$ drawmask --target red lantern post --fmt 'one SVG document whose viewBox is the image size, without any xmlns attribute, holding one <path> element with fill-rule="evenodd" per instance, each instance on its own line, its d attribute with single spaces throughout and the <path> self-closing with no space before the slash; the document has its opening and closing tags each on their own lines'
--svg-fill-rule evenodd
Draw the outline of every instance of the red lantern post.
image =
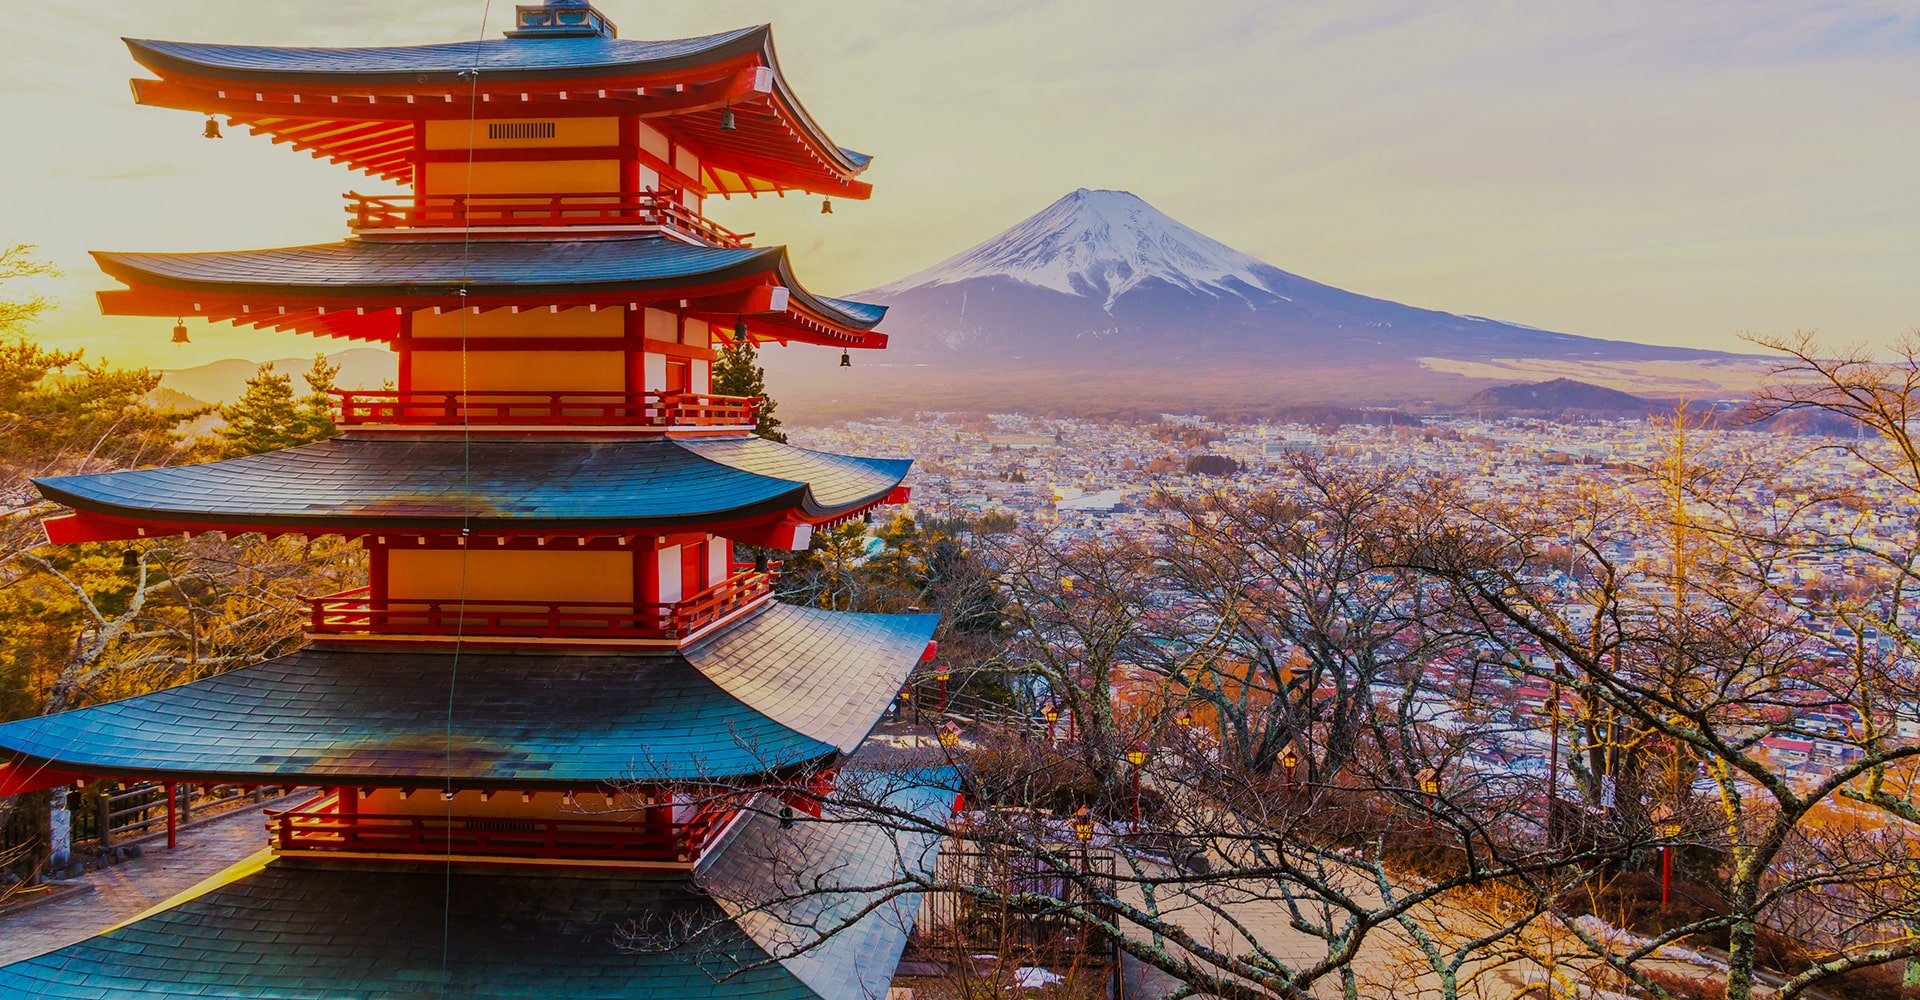
<svg viewBox="0 0 1920 1000">
<path fill-rule="evenodd" d="M 1669 820 L 1660 824 L 1659 831 L 1665 841 L 1661 846 L 1661 863 L 1662 867 L 1661 888 L 1661 903 L 1664 908 L 1671 904 L 1672 874 L 1672 839 L 1678 836 L 1681 831 L 1681 824 Z"/>
</svg>

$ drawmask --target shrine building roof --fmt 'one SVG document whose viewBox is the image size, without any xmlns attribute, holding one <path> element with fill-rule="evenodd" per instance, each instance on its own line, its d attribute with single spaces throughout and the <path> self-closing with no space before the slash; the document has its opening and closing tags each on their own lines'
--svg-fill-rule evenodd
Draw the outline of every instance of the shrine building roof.
<svg viewBox="0 0 1920 1000">
<path fill-rule="evenodd" d="M 911 460 L 846 457 L 811 451 L 752 436 L 617 439 L 376 435 L 340 437 L 286 450 L 197 465 L 36 479 L 41 495 L 93 518 L 160 528 L 158 534 L 231 528 L 359 534 L 406 529 L 441 530 L 597 531 L 726 525 L 786 516 L 819 524 L 880 503 L 900 484 Z"/>
<path fill-rule="evenodd" d="M 143 696 L 0 726 L 0 759 L 24 776 L 39 768 L 95 775 L 266 783 L 597 790 L 615 782 L 693 782 L 778 773 L 855 749 L 871 730 L 929 643 L 934 617 L 847 614 L 772 604 L 680 650 L 636 653 L 382 649 L 316 644 L 271 661 Z"/>
<path fill-rule="evenodd" d="M 704 246 L 654 234 L 636 236 L 558 239 L 350 239 L 336 243 L 246 251 L 183 253 L 95 252 L 100 268 L 130 288 L 99 293 L 102 309 L 109 315 L 195 315 L 368 339 L 393 340 L 398 324 L 375 334 L 330 331 L 329 307 L 336 323 L 392 309 L 520 304 L 616 304 L 662 298 L 715 299 L 712 311 L 729 315 L 735 310 L 722 299 L 762 285 L 784 289 L 777 309 L 749 317 L 761 335 L 859 347 L 885 347 L 885 336 L 870 332 L 884 316 L 886 307 L 811 294 L 795 280 L 785 247 L 731 248 Z"/>
</svg>

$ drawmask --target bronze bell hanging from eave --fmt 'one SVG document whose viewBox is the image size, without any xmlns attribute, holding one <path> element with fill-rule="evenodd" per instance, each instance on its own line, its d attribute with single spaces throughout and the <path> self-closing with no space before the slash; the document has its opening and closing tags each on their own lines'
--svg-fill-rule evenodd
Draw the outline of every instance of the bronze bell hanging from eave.
<svg viewBox="0 0 1920 1000">
<path fill-rule="evenodd" d="M 190 343 L 187 327 L 184 324 L 184 319 L 183 317 L 178 320 L 172 331 L 172 343 L 177 344 L 185 344 Z"/>
<path fill-rule="evenodd" d="M 723 107 L 722 115 L 720 116 L 719 131 L 736 131 L 737 127 L 735 115 L 730 106 Z"/>
<path fill-rule="evenodd" d="M 823 198 L 823 202 L 821 210 L 821 214 L 825 215 L 829 215 L 833 214 L 833 210 L 832 203 L 830 198 Z"/>
<path fill-rule="evenodd" d="M 219 123 L 214 117 L 209 115 L 204 123 L 203 138 L 210 139 L 217 139 L 224 138 Z"/>
<path fill-rule="evenodd" d="M 737 344 L 746 344 L 749 338 L 749 328 L 743 316 L 737 317 L 733 332 L 734 340 Z"/>
<path fill-rule="evenodd" d="M 842 357 L 839 362 L 839 367 L 845 368 L 852 367 L 849 352 L 845 349 L 843 349 Z"/>
</svg>

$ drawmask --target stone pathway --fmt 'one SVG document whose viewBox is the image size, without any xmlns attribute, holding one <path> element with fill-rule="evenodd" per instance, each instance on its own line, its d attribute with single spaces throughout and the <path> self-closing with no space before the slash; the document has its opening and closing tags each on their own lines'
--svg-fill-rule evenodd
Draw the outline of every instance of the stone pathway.
<svg viewBox="0 0 1920 1000">
<path fill-rule="evenodd" d="M 179 832 L 177 849 L 167 850 L 163 838 L 142 843 L 142 857 L 87 874 L 76 880 L 90 886 L 92 891 L 62 897 L 31 908 L 0 915 L 0 964 L 7 964 L 77 943 L 116 925 L 184 891 L 267 848 L 267 839 L 259 809 L 244 809 Z"/>
</svg>

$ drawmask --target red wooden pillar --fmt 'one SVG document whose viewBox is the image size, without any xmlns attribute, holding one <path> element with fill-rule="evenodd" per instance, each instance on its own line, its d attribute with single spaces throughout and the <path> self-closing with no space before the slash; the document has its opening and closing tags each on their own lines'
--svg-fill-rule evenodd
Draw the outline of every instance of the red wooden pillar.
<svg viewBox="0 0 1920 1000">
<path fill-rule="evenodd" d="M 673 795 L 661 788 L 648 791 L 648 799 L 655 803 L 644 810 L 644 822 L 647 835 L 644 856 L 653 859 L 671 859 L 677 855 L 677 832 L 673 823 Z"/>
<path fill-rule="evenodd" d="M 173 782 L 168 782 L 163 785 L 166 798 L 166 814 L 167 848 L 174 849 L 177 845 L 178 810 L 177 795 L 177 784 Z"/>
<path fill-rule="evenodd" d="M 639 130 L 640 122 L 638 116 L 620 116 L 617 141 L 619 146 L 621 194 L 628 197 L 623 198 L 622 211 L 631 211 L 632 198 L 640 192 Z"/>
<path fill-rule="evenodd" d="M 384 608 L 390 599 L 389 577 L 390 573 L 390 549 L 388 545 L 380 542 L 368 540 L 371 544 L 364 543 L 367 551 L 368 559 L 369 604 L 372 609 Z"/>
<path fill-rule="evenodd" d="M 403 417 L 409 413 L 406 394 L 414 389 L 413 370 L 413 311 L 405 311 L 400 318 L 394 348 L 397 358 L 396 390 L 403 395 L 397 397 L 394 413 L 395 418 Z"/>
<path fill-rule="evenodd" d="M 645 303 L 629 303 L 622 306 L 623 312 L 625 391 L 631 395 L 642 394 L 645 390 L 644 366 L 645 362 Z M 635 400 L 642 407 L 635 415 L 645 415 L 645 400 Z"/>
</svg>

